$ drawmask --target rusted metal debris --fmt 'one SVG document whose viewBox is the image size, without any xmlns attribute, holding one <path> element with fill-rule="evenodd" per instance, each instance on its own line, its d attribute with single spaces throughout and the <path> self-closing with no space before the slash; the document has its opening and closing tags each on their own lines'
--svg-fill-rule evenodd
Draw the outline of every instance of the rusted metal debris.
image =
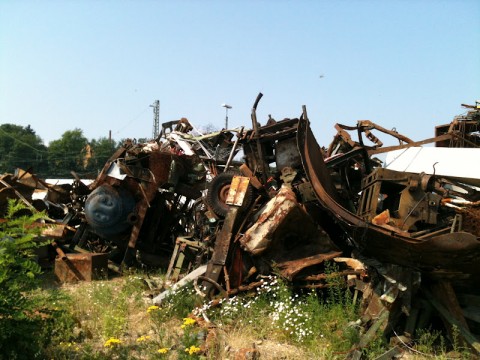
<svg viewBox="0 0 480 360">
<path fill-rule="evenodd" d="M 106 279 L 108 272 L 108 255 L 100 253 L 70 253 L 68 254 L 60 255 L 56 257 L 55 262 L 54 271 L 57 278 L 62 282 L 91 281 L 97 279 Z"/>
<path fill-rule="evenodd" d="M 344 279 L 346 285 L 362 297 L 363 316 L 358 322 L 366 329 L 358 347 L 367 346 L 380 330 L 385 336 L 410 341 L 415 330 L 438 318 L 444 322 L 448 334 L 455 325 L 468 346 L 479 353 L 478 335 L 480 331 L 480 294 L 476 282 L 480 273 L 479 211 L 480 193 L 475 184 L 450 176 L 385 169 L 375 155 L 434 143 L 439 147 L 479 147 L 478 127 L 480 110 L 476 105 L 463 117 L 458 117 L 450 124 L 437 127 L 434 138 L 417 141 L 367 120 L 358 121 L 355 126 L 335 125 L 337 133 L 329 147 L 321 147 L 313 136 L 305 105 L 298 118 L 277 121 L 270 117 L 263 127 L 257 120 L 256 109 L 261 98 L 260 93 L 251 109 L 252 128 L 221 131 L 204 135 L 198 134 L 186 119 L 165 123 L 158 138 L 144 145 L 128 141 L 114 153 L 93 183 L 87 187 L 77 177 L 68 189 L 48 186 L 29 173 L 1 177 L 0 206 L 10 197 L 19 198 L 35 209 L 42 207 L 28 200 L 34 188 L 41 188 L 49 192 L 47 211 L 55 224 L 64 226 L 61 239 L 55 239 L 64 251 L 74 253 L 80 250 L 96 254 L 108 254 L 109 261 L 121 266 L 158 266 L 166 268 L 168 280 L 177 281 L 187 272 L 193 271 L 186 279 L 196 279 L 197 289 L 209 297 L 233 295 L 262 285 L 262 277 L 275 272 L 297 287 L 319 289 L 329 286 L 328 277 L 332 275 Z M 373 132 L 379 132 L 398 141 L 399 145 L 387 146 Z M 327 276 L 325 266 L 327 261 L 336 261 L 339 271 Z M 62 270 L 76 263 L 57 260 Z M 384 358 L 399 352 L 396 344 Z M 352 348 L 351 357 L 357 358 L 362 354 Z M 241 161 L 236 156 L 240 151 L 244 153 Z"/>
</svg>

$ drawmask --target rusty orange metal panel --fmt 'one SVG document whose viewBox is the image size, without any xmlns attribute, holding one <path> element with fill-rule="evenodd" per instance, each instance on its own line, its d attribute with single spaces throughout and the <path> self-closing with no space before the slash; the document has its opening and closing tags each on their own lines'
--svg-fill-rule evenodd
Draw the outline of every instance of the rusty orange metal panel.
<svg viewBox="0 0 480 360">
<path fill-rule="evenodd" d="M 241 206 L 245 197 L 250 181 L 249 177 L 234 176 L 231 183 L 226 201 L 226 204 L 230 205 Z"/>
<path fill-rule="evenodd" d="M 286 217 L 293 215 L 299 219 L 307 216 L 305 212 L 300 207 L 292 190 L 286 186 L 282 186 L 277 195 L 268 202 L 258 219 L 256 223 L 251 226 L 240 240 L 241 243 L 246 250 L 254 255 L 258 255 L 262 253 L 270 246 L 275 234 L 285 221 Z"/>
<path fill-rule="evenodd" d="M 90 281 L 107 277 L 108 267 L 108 254 L 94 253 L 84 253 L 80 254 L 66 254 L 66 258 L 57 257 L 55 260 L 55 267 L 54 272 L 59 281 L 64 282 Z"/>
</svg>

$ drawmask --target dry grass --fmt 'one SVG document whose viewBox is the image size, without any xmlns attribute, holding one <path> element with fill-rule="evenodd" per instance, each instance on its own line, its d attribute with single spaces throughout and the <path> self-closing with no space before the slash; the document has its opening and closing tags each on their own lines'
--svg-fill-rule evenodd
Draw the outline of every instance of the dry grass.
<svg viewBox="0 0 480 360">
<path fill-rule="evenodd" d="M 52 344 L 51 352 L 54 358 L 94 358 L 145 359 L 158 358 L 179 359 L 184 357 L 185 337 L 186 329 L 182 329 L 183 318 L 173 314 L 168 308 L 161 308 L 148 312 L 151 302 L 151 291 L 143 280 L 142 275 L 131 275 L 98 281 L 59 285 L 58 291 L 68 295 L 70 302 L 64 305 L 76 321 L 76 325 L 61 344 Z M 220 321 L 209 323 L 199 317 L 190 331 L 198 336 L 197 345 L 202 348 L 203 357 L 209 359 L 235 359 L 243 349 L 254 348 L 259 352 L 261 359 L 271 360 L 276 359 L 314 359 L 301 346 L 290 343 L 281 332 L 273 330 L 267 323 L 269 318 L 259 317 L 252 326 L 252 320 L 245 319 L 245 324 L 234 318 L 224 324 Z M 118 339 L 122 343 L 106 349 L 105 343 L 111 338 Z M 160 355 L 157 351 L 162 348 L 169 348 L 168 354 Z M 159 277 L 155 283 L 162 284 L 163 280 Z M 185 294 L 180 294 L 179 298 L 185 298 Z M 188 313 L 193 309 L 183 309 Z M 194 354 L 186 358 L 196 358 Z M 54 286 L 45 286 L 51 290 Z M 139 342 L 143 337 L 147 340 Z"/>
<path fill-rule="evenodd" d="M 352 345 L 348 337 L 347 324 L 355 314 L 347 311 L 342 306 L 330 307 L 321 304 L 315 299 L 293 297 L 285 288 L 279 285 L 264 288 L 264 293 L 230 300 L 217 307 L 211 307 L 204 303 L 208 322 L 203 318 L 201 312 L 191 312 L 195 307 L 200 305 L 192 289 L 186 288 L 176 293 L 159 307 L 152 307 L 151 296 L 159 294 L 160 288 L 152 291 L 145 280 L 146 274 L 133 274 L 107 280 L 60 285 L 56 290 L 67 296 L 69 301 L 56 304 L 74 319 L 74 327 L 65 326 L 64 338 L 51 343 L 46 352 L 51 359 L 228 359 L 233 360 L 246 359 L 245 354 L 256 352 L 261 360 L 328 359 L 344 359 Z M 423 359 L 423 354 L 404 352 L 403 359 Z M 165 280 L 159 277 L 148 282 L 163 285 Z M 383 351 L 380 345 L 369 355 L 376 356 Z M 298 337 L 299 331 L 303 326 L 309 329 L 304 336 Z M 48 286 L 48 291 L 53 291 L 54 286 Z M 184 321 L 187 316 L 191 319 Z"/>
</svg>

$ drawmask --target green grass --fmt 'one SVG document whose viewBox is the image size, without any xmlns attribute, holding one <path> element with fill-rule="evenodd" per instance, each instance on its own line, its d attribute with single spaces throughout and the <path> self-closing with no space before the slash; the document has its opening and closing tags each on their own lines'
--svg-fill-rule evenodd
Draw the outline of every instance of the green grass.
<svg viewBox="0 0 480 360">
<path fill-rule="evenodd" d="M 347 325 L 357 318 L 357 311 L 346 288 L 328 292 L 325 299 L 323 293 L 312 291 L 295 293 L 284 283 L 274 277 L 269 277 L 265 282 L 256 292 L 255 296 L 242 296 L 234 297 L 224 301 L 219 307 L 204 306 L 203 310 L 211 320 L 224 328 L 226 332 L 245 333 L 254 334 L 255 338 L 272 340 L 297 346 L 310 358 L 334 358 L 336 352 L 347 352 L 358 338 L 356 329 Z M 340 302 L 334 302 L 332 296 L 343 298 Z"/>
<path fill-rule="evenodd" d="M 151 274 L 135 273 L 120 278 L 38 289 L 30 293 L 29 297 L 46 316 L 34 325 L 32 332 L 42 346 L 38 354 L 23 354 L 19 351 L 17 358 L 66 359 L 211 359 L 234 358 L 235 350 L 256 345 L 263 359 L 344 359 L 360 337 L 358 328 L 352 324 L 359 318 L 358 308 L 352 301 L 350 290 L 344 287 L 344 282 L 332 277 L 330 287 L 322 291 L 296 291 L 276 277 L 266 278 L 264 284 L 254 291 L 217 302 L 207 302 L 196 294 L 192 286 L 187 286 L 174 292 L 159 306 L 152 306 L 151 300 L 144 295 L 149 289 L 144 279 Z M 421 359 L 421 354 L 428 354 L 447 359 L 446 341 L 438 331 L 422 331 L 417 334 L 416 357 Z M 363 351 L 366 358 L 372 358 L 388 349 L 380 336 Z M 468 352 L 457 344 L 454 348 L 463 358 L 468 358 Z M 164 283 L 163 279 L 159 278 L 157 283 Z"/>
</svg>

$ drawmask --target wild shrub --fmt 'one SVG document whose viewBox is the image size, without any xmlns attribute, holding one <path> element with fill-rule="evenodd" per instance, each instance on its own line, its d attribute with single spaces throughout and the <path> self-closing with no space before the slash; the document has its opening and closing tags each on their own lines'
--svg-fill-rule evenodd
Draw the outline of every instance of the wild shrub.
<svg viewBox="0 0 480 360">
<path fill-rule="evenodd" d="M 42 336 L 38 336 L 42 329 L 45 319 L 49 318 L 49 314 L 43 313 L 34 300 L 26 295 L 27 291 L 33 289 L 37 283 L 36 276 L 41 273 L 41 269 L 36 260 L 34 250 L 49 242 L 40 236 L 41 227 L 37 226 L 39 221 L 45 219 L 46 215 L 41 212 L 30 212 L 25 205 L 11 199 L 8 204 L 7 213 L 0 225 L 0 358 L 16 359 L 41 357 Z"/>
</svg>

